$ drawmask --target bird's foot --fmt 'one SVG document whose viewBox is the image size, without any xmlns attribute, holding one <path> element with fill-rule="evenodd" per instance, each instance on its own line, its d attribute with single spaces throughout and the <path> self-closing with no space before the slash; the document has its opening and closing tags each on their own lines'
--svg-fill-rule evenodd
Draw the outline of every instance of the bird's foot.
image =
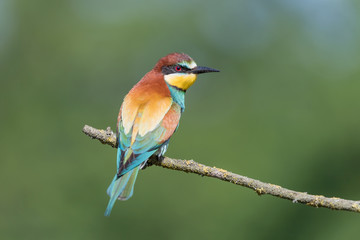
<svg viewBox="0 0 360 240">
<path fill-rule="evenodd" d="M 148 167 L 152 165 L 153 164 L 148 161 L 145 162 L 140 165 L 140 169 L 143 170 Z"/>
<path fill-rule="evenodd" d="M 161 162 L 165 157 L 163 156 L 165 155 L 160 154 L 158 155 L 156 155 L 157 161 Z"/>
<path fill-rule="evenodd" d="M 149 160 L 145 162 L 140 165 L 140 169 L 142 170 L 153 165 L 155 161 L 161 162 L 165 157 L 163 155 L 159 154 L 157 155 L 153 155 Z"/>
</svg>

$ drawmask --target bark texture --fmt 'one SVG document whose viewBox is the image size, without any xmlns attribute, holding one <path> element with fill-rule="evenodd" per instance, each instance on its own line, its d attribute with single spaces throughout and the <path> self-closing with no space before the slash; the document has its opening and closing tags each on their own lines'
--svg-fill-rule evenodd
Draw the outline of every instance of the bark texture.
<svg viewBox="0 0 360 240">
<path fill-rule="evenodd" d="M 192 160 L 184 160 L 174 159 L 167 157 L 159 161 L 156 157 L 151 157 L 149 160 L 147 165 L 153 165 L 160 166 L 164 168 L 186 172 L 214 178 L 252 189 L 259 195 L 263 195 L 266 194 L 285 199 L 290 200 L 294 203 L 300 203 L 319 208 L 320 207 L 336 210 L 342 210 L 360 213 L 360 201 L 347 200 L 336 197 L 329 198 L 321 195 L 314 195 L 303 192 L 299 192 L 281 187 L 270 183 L 265 183 L 258 180 L 230 172 L 220 168 L 207 166 L 196 162 Z M 97 129 L 87 125 L 85 125 L 83 131 L 85 134 L 94 139 L 98 139 L 101 143 L 110 145 L 115 148 L 117 147 L 116 135 L 113 132 L 109 127 L 105 130 Z"/>
</svg>

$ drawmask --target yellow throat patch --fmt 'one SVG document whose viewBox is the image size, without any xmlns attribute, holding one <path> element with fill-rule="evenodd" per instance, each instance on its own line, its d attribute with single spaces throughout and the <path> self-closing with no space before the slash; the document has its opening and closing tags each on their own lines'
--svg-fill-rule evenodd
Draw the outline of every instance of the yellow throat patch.
<svg viewBox="0 0 360 240">
<path fill-rule="evenodd" d="M 195 74 L 174 73 L 174 74 L 165 75 L 165 81 L 172 86 L 176 87 L 183 90 L 186 90 L 196 81 L 197 75 Z"/>
</svg>

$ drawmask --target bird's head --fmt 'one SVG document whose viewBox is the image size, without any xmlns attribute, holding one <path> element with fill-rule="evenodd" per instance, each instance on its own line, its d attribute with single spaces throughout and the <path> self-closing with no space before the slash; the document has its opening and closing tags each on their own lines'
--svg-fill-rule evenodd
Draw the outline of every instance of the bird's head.
<svg viewBox="0 0 360 240">
<path fill-rule="evenodd" d="M 197 66 L 194 60 L 189 56 L 183 53 L 172 53 L 160 59 L 156 65 L 155 64 L 154 70 L 160 72 L 164 75 L 164 79 L 168 84 L 181 90 L 186 91 L 196 80 L 198 74 L 210 72 L 220 72 L 217 70 L 212 68 L 206 67 Z"/>
</svg>

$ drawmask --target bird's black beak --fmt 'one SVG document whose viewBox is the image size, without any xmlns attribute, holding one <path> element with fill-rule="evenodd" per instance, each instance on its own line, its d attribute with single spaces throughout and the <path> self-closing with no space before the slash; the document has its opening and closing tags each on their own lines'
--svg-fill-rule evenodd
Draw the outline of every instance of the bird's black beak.
<svg viewBox="0 0 360 240">
<path fill-rule="evenodd" d="M 198 74 L 206 73 L 211 72 L 218 72 L 220 71 L 212 68 L 206 67 L 198 66 L 194 68 L 191 71 L 191 73 Z"/>
</svg>

